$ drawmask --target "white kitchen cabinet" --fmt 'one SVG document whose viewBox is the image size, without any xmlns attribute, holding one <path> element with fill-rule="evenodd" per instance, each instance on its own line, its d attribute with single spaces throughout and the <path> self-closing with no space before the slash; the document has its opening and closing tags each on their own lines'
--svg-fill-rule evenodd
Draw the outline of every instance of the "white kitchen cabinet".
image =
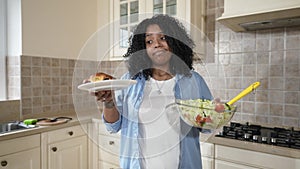
<svg viewBox="0 0 300 169">
<path fill-rule="evenodd" d="M 298 169 L 300 166 L 300 159 L 292 158 L 276 155 L 269 154 L 260 152 L 258 152 L 242 149 L 219 145 L 215 145 L 215 168 L 218 169 L 254 169 L 258 168 L 269 169 L 284 169 L 282 168 L 291 169 Z"/>
<path fill-rule="evenodd" d="M 86 127 L 85 125 L 69 127 L 52 131 L 47 132 L 42 134 L 42 169 L 88 169 L 88 140 L 85 131 L 82 127 Z"/>
<path fill-rule="evenodd" d="M 40 136 L 38 133 L 37 135 L 33 135 L 14 139 L 2 141 L 0 143 L 0 160 L 1 164 L 0 165 L 0 169 L 40 169 Z"/>
<path fill-rule="evenodd" d="M 201 150 L 202 166 L 203 169 L 214 169 L 214 144 L 206 142 L 201 142 L 200 145 Z"/>
<path fill-rule="evenodd" d="M 119 168 L 119 158 L 120 140 L 120 135 L 118 134 L 112 134 L 107 131 L 104 124 L 101 122 L 97 122 L 98 132 L 98 169 L 114 169 Z"/>
</svg>

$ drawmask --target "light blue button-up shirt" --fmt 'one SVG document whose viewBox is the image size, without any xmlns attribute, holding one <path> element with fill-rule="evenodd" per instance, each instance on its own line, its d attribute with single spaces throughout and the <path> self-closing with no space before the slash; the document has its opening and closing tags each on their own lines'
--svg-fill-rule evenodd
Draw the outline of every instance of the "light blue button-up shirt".
<svg viewBox="0 0 300 169">
<path fill-rule="evenodd" d="M 136 84 L 122 90 L 115 91 L 115 95 L 117 107 L 120 114 L 119 120 L 114 123 L 108 123 L 103 119 L 107 129 L 110 132 L 115 133 L 121 130 L 120 163 L 120 167 L 123 169 L 140 169 L 140 161 L 138 135 L 138 116 L 139 108 L 143 99 L 145 81 L 146 81 L 144 77 L 139 77 Z M 202 165 L 199 138 L 199 133 L 201 129 L 189 126 L 181 120 L 180 125 L 181 132 L 180 139 L 180 156 L 179 169 L 201 169 Z M 208 87 L 203 78 L 195 71 L 191 71 L 192 75 L 191 77 L 180 75 L 175 76 L 176 83 L 174 88 L 175 92 L 175 99 L 207 99 L 211 100 L 212 96 Z M 127 73 L 121 79 L 130 79 L 130 75 Z"/>
</svg>

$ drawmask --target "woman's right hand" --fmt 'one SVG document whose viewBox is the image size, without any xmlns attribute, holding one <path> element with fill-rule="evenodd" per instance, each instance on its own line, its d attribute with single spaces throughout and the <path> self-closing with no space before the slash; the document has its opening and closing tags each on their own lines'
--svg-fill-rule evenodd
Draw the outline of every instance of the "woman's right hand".
<svg viewBox="0 0 300 169">
<path fill-rule="evenodd" d="M 114 102 L 113 98 L 114 99 L 113 95 L 114 97 L 114 92 L 111 90 L 103 90 L 105 91 L 90 92 L 91 95 L 96 96 L 96 100 L 99 101 L 103 102 L 104 108 L 113 108 L 115 107 Z"/>
<path fill-rule="evenodd" d="M 106 122 L 112 123 L 116 122 L 119 118 L 119 114 L 116 107 L 114 103 L 114 91 L 110 90 L 106 90 L 104 91 L 90 92 L 91 95 L 96 96 L 96 100 L 102 102 L 103 102 L 104 111 L 104 118 Z"/>
<path fill-rule="evenodd" d="M 90 92 L 91 95 L 96 96 L 96 100 L 98 101 L 105 102 L 103 103 L 108 102 L 114 101 L 113 100 L 113 91 L 111 90 L 104 90 L 102 91 Z"/>
</svg>

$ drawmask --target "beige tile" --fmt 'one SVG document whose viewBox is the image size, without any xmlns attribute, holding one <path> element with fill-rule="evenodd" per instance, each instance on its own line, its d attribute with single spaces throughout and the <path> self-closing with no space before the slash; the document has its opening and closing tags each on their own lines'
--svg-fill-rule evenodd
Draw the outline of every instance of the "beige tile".
<svg viewBox="0 0 300 169">
<path fill-rule="evenodd" d="M 43 57 L 42 60 L 42 67 L 50 67 L 51 65 L 51 58 Z"/>
<path fill-rule="evenodd" d="M 32 66 L 41 66 L 42 62 L 42 58 L 40 57 L 32 57 Z"/>
<path fill-rule="evenodd" d="M 281 116 L 279 117 L 283 116 L 283 105 L 281 104 L 270 104 L 270 115 L 273 116 Z"/>
<path fill-rule="evenodd" d="M 271 90 L 273 91 L 269 91 L 269 102 L 271 103 L 275 103 L 280 104 L 284 103 L 284 93 L 283 91 Z"/>
<path fill-rule="evenodd" d="M 298 104 L 288 104 L 283 108 L 285 108 L 284 115 L 286 117 L 292 117 L 296 118 L 300 117 L 300 105 Z"/>
</svg>

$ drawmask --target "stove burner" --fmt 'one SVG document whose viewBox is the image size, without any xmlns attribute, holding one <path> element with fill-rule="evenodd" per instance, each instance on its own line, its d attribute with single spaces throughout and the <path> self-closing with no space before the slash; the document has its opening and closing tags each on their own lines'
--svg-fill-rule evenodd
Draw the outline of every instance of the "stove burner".
<svg viewBox="0 0 300 169">
<path fill-rule="evenodd" d="M 230 126 L 224 126 L 222 131 L 218 134 L 217 133 L 216 137 L 220 137 L 240 140 L 260 143 L 262 144 L 266 144 L 284 147 L 292 148 L 296 149 L 300 149 L 300 130 L 298 131 L 294 130 L 294 128 L 290 128 L 290 129 L 274 127 L 275 128 L 266 127 L 258 125 L 252 125 L 247 122 L 246 124 L 236 123 L 237 122 L 232 122 L 231 121 Z"/>
</svg>

